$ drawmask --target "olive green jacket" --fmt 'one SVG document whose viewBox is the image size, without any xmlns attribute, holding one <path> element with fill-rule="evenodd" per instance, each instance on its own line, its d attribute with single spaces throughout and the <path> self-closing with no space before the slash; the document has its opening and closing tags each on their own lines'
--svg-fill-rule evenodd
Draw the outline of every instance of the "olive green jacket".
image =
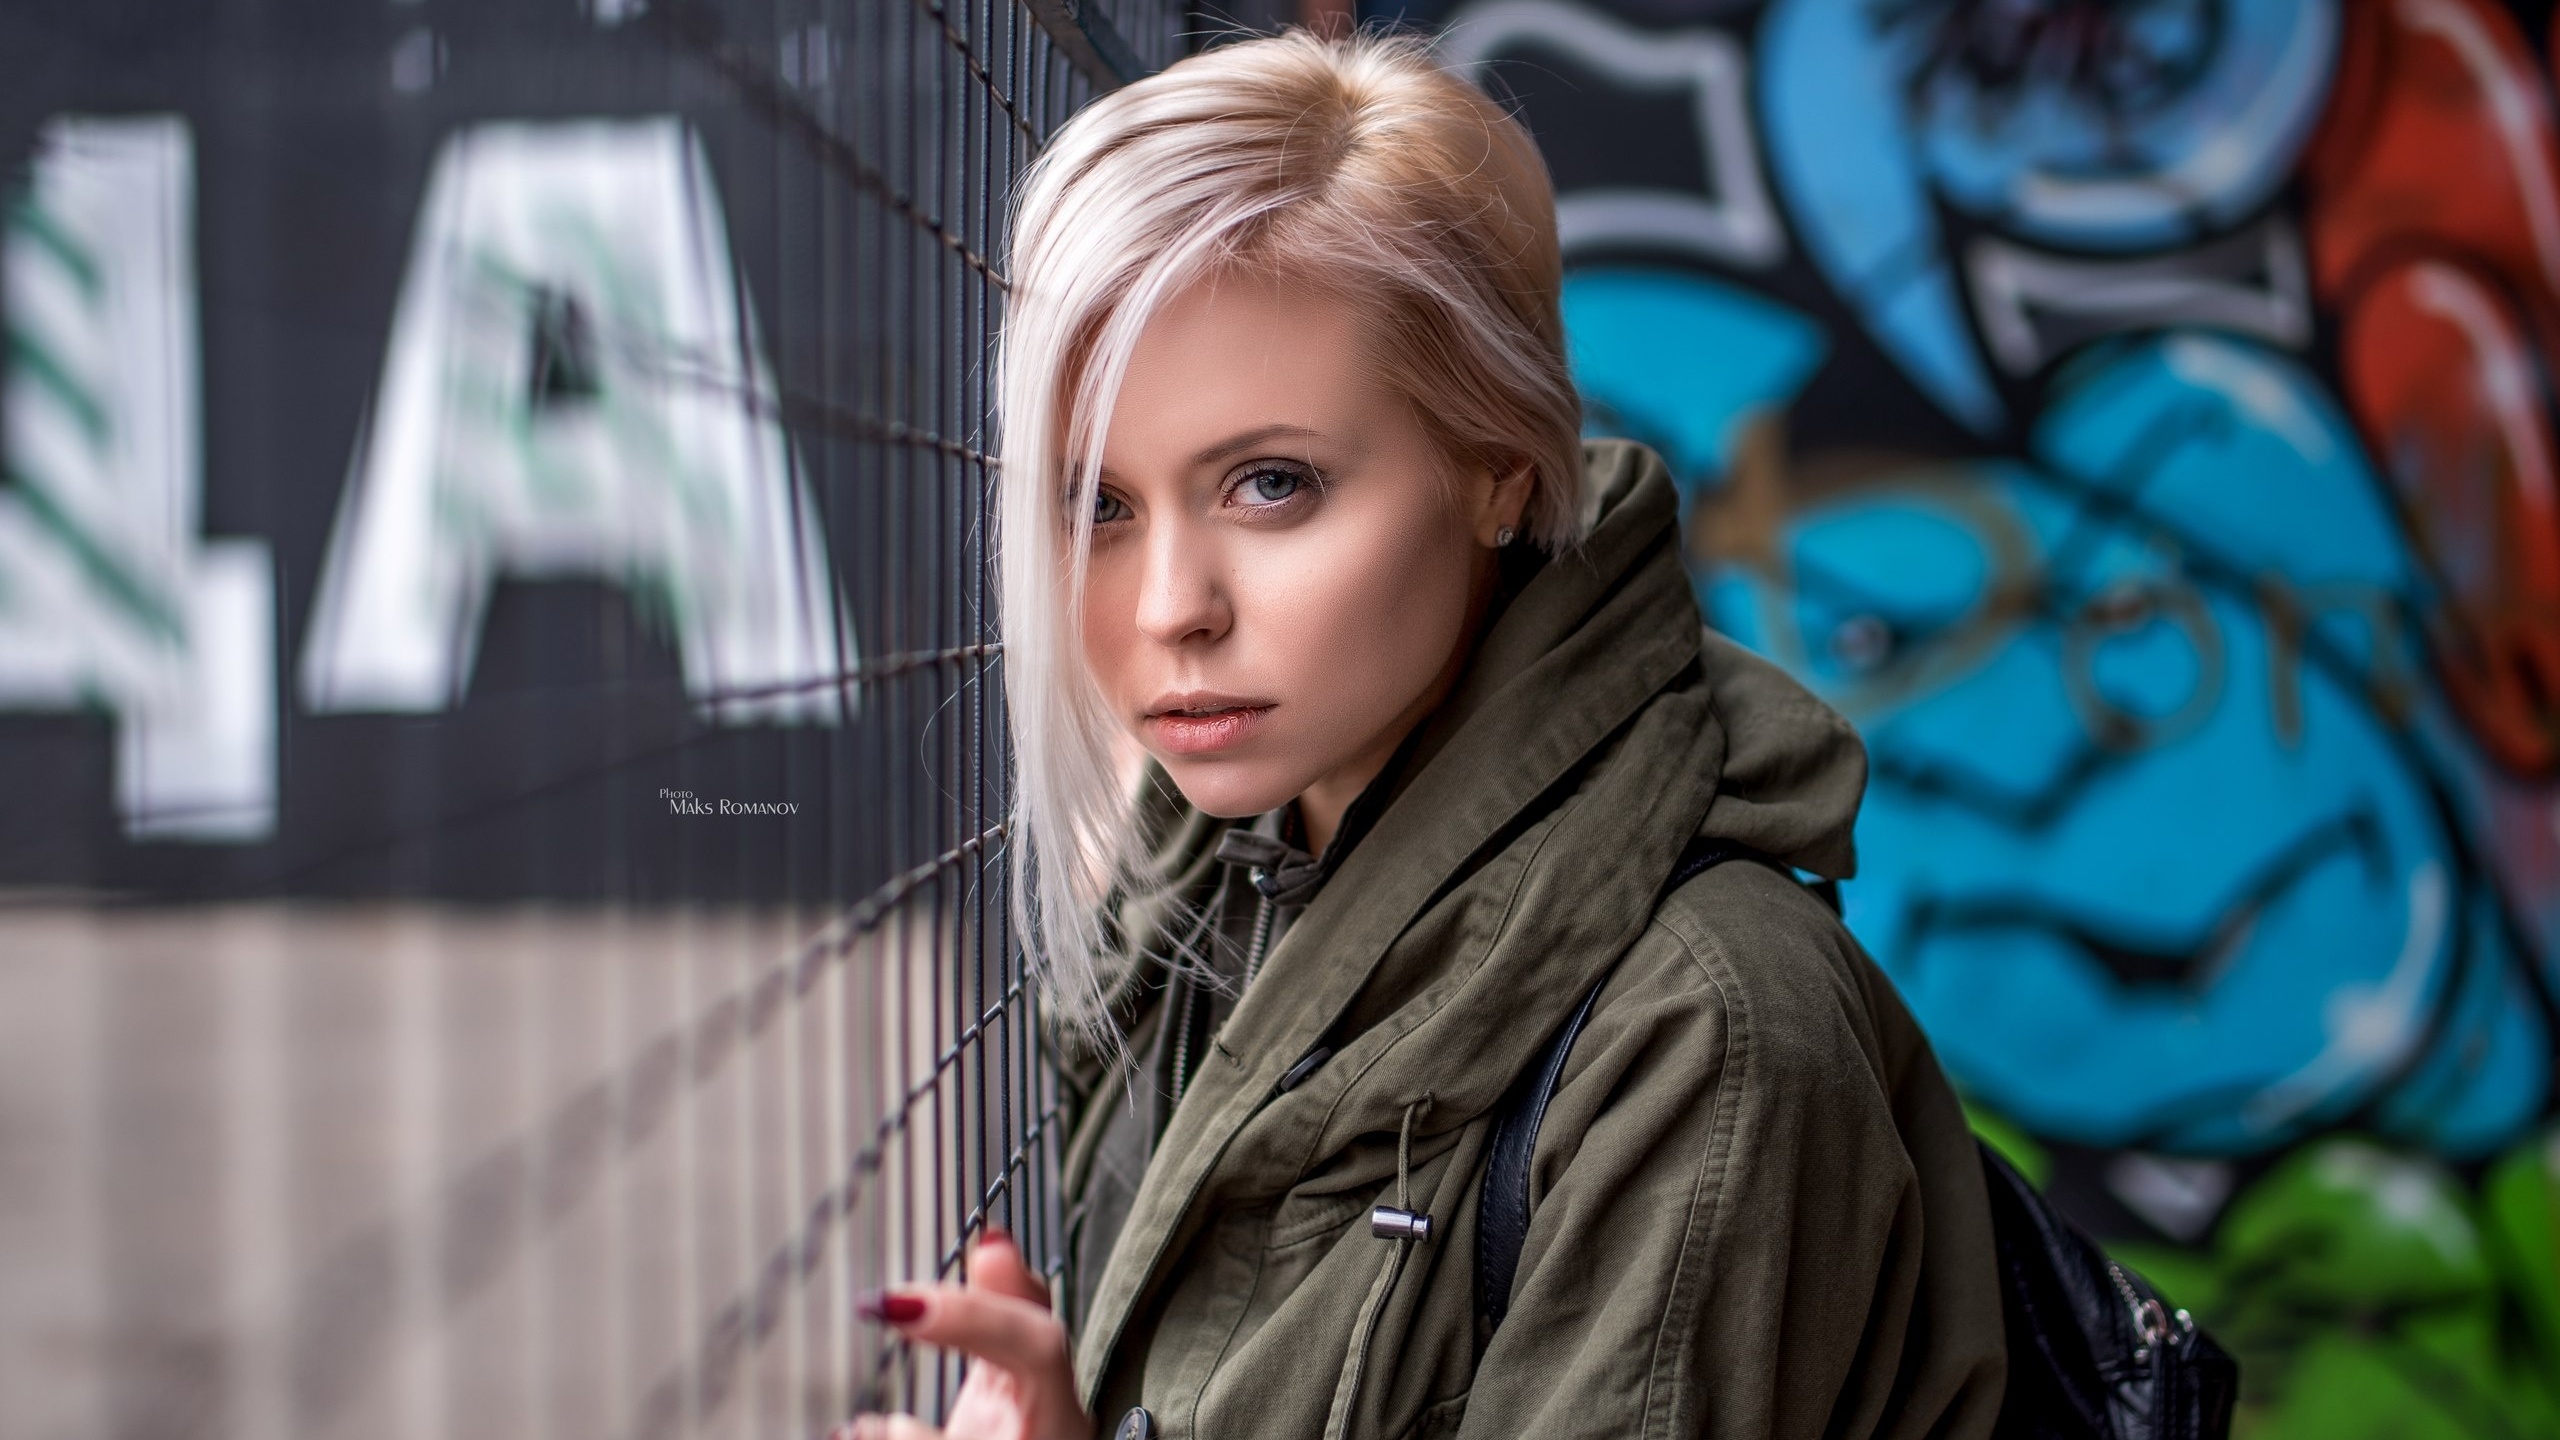
<svg viewBox="0 0 2560 1440">
<path fill-rule="evenodd" d="M 1393 794 L 1196 1053 L 1152 1155 L 1107 1196 L 1111 1122 L 1163 1096 L 1088 1054 L 1070 1054 L 1069 1208 L 1113 1243 L 1076 1316 L 1078 1373 L 1104 1433 L 1142 1404 L 1160 1436 L 1229 1440 L 1428 1436 L 1980 1437 L 1990 1433 L 2006 1368 L 1983 1177 L 1957 1101 L 1892 987 L 1818 899 L 1763 864 L 1727 863 L 1661 893 L 1693 836 L 1733 840 L 1822 876 L 1847 875 L 1865 752 L 1844 721 L 1772 667 L 1704 629 L 1678 554 L 1675 492 L 1658 457 L 1625 441 L 1585 448 L 1599 513 L 1586 545 L 1527 576 L 1490 628 L 1468 673 L 1399 767 Z M 1481 1334 L 1472 1287 L 1482 1165 L 1497 1103 L 1602 977 L 1607 979 L 1544 1119 L 1532 1162 L 1532 1216 L 1505 1323 Z M 1132 954 L 1159 954 L 1227 881 L 1210 853 L 1225 828 L 1174 800 L 1150 811 L 1169 894 L 1120 914 Z M 1129 963 L 1118 991 L 1133 1050 L 1162 1022 L 1163 964 Z M 1427 1242 L 1373 1236 L 1369 1211 L 1398 1197 L 1435 1220 Z M 1293 1089 L 1281 1077 L 1322 1046 L 1334 1053 Z"/>
</svg>

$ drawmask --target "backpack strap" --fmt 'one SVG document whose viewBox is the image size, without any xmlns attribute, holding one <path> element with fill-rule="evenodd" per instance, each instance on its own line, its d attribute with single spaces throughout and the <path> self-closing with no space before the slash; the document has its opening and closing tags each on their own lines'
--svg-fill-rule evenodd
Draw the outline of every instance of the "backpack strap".
<svg viewBox="0 0 2560 1440">
<path fill-rule="evenodd" d="M 1488 1147 L 1476 1241 L 1475 1297 L 1480 1337 L 1488 1337 L 1505 1319 L 1530 1217 L 1530 1168 L 1539 1128 L 1558 1085 L 1569 1054 L 1607 980 L 1605 973 L 1585 996 L 1534 1066 L 1502 1101 Z M 1758 861 L 1794 878 L 1793 869 L 1750 848 L 1722 840 L 1694 840 L 1684 850 L 1662 893 L 1665 897 L 1715 865 L 1737 858 Z M 1837 887 L 1826 880 L 1814 888 L 1837 913 Z"/>
<path fill-rule="evenodd" d="M 1569 1052 L 1595 1004 L 1601 986 L 1596 985 L 1584 997 L 1538 1063 L 1503 1101 L 1488 1148 L 1476 1242 L 1476 1309 L 1482 1333 L 1488 1334 L 1505 1319 L 1529 1220 L 1531 1160 L 1540 1123 L 1556 1089 Z"/>
</svg>

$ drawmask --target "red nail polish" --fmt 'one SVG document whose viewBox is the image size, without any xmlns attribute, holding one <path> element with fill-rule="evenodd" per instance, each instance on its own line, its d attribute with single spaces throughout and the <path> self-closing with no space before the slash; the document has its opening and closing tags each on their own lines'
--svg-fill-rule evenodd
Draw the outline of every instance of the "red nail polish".
<svg viewBox="0 0 2560 1440">
<path fill-rule="evenodd" d="M 924 1300 L 919 1297 L 888 1292 L 875 1292 L 864 1296 L 857 1303 L 857 1313 L 866 1320 L 893 1325 L 909 1324 L 923 1317 L 926 1307 Z"/>
</svg>

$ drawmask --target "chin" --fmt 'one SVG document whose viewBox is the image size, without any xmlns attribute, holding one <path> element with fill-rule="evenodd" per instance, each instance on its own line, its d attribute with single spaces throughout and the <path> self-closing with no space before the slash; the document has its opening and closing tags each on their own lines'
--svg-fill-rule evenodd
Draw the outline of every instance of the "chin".
<svg viewBox="0 0 2560 1440">
<path fill-rule="evenodd" d="M 1266 767 L 1231 761 L 1218 761 L 1184 757 L 1158 759 L 1188 801 L 1205 813 L 1218 818 L 1239 819 L 1262 814 L 1287 802 L 1305 787 L 1292 777 L 1278 775 Z"/>
</svg>

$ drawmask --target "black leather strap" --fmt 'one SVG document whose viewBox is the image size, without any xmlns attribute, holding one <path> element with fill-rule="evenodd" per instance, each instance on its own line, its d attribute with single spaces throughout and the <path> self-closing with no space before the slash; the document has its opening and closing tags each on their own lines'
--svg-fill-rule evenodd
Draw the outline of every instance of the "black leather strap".
<svg viewBox="0 0 2560 1440">
<path fill-rule="evenodd" d="M 1492 1133 L 1484 1175 L 1476 1245 L 1476 1310 L 1485 1328 L 1498 1327 L 1505 1318 L 1529 1220 L 1530 1163 L 1540 1123 L 1557 1087 L 1567 1056 L 1596 1001 L 1600 986 L 1593 986 L 1549 1046 L 1539 1064 L 1506 1099 Z"/>
<path fill-rule="evenodd" d="M 1568 1056 L 1606 981 L 1606 975 L 1587 993 L 1540 1059 L 1505 1099 L 1497 1115 L 1484 1172 L 1476 1245 L 1476 1310 L 1482 1332 L 1488 1335 L 1506 1316 L 1530 1217 L 1530 1168 L 1539 1128 L 1557 1087 Z M 1747 847 L 1723 841 L 1694 841 L 1684 851 L 1662 893 L 1666 896 L 1709 868 L 1730 859 L 1750 859 L 1770 864 L 1792 877 L 1793 871 Z"/>
</svg>

